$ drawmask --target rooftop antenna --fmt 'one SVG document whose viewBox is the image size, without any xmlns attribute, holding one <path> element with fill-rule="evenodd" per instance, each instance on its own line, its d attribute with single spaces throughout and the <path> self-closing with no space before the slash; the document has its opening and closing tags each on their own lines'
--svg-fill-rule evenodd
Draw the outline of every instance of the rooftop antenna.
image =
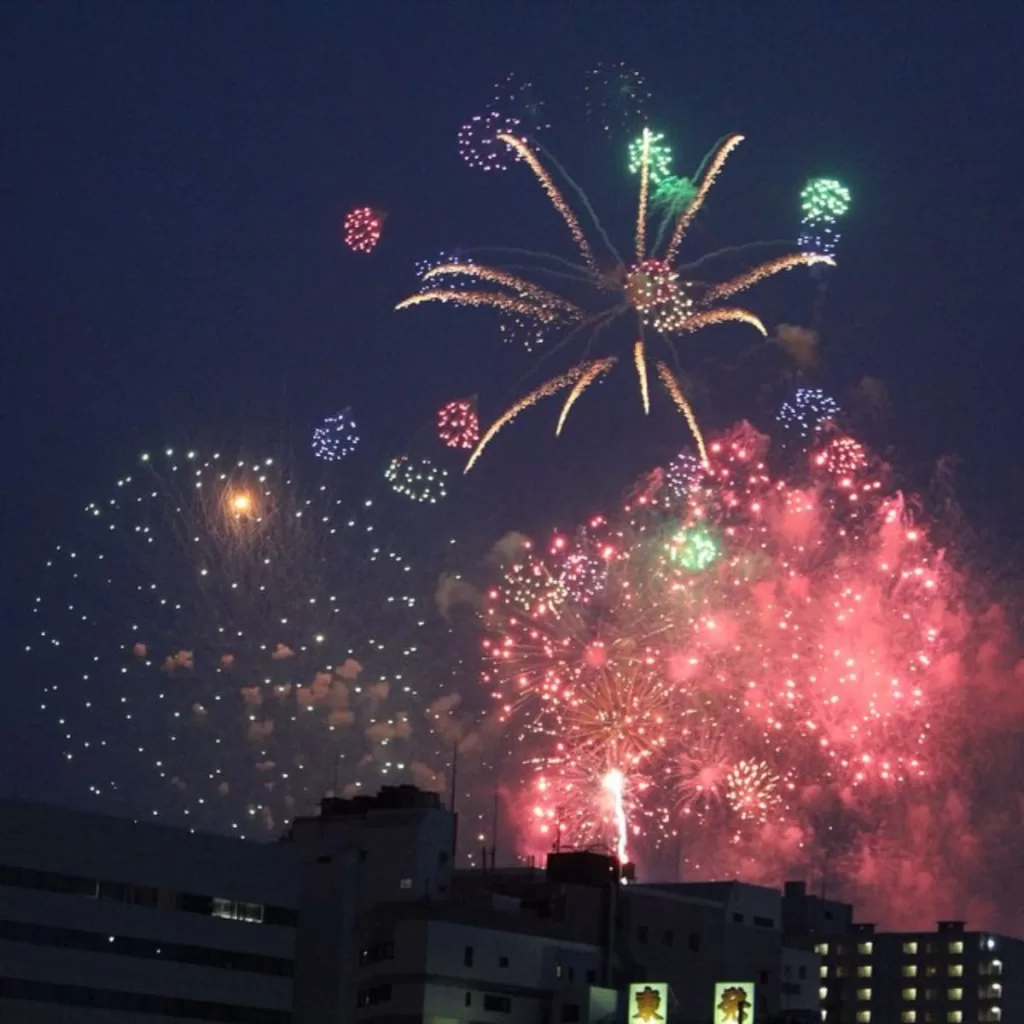
<svg viewBox="0 0 1024 1024">
<path fill-rule="evenodd" d="M 454 866 L 457 855 L 458 825 L 458 818 L 456 808 L 457 760 L 458 762 L 458 740 L 453 743 L 450 797 L 450 810 L 453 816 L 452 855 L 452 862 Z"/>
<path fill-rule="evenodd" d="M 496 855 L 498 831 L 499 813 L 499 791 L 497 785 L 494 787 L 493 800 L 492 844 L 490 853 L 491 863 L 491 870 L 494 871 L 496 864 Z"/>
</svg>

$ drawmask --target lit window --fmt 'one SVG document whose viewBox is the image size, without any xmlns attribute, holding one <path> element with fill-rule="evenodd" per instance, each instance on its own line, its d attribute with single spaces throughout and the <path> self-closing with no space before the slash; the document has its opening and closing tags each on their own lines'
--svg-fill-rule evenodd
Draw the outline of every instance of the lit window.
<svg viewBox="0 0 1024 1024">
<path fill-rule="evenodd" d="M 407 877 L 400 879 L 400 885 L 401 889 L 407 890 L 412 888 L 412 878 Z"/>
<path fill-rule="evenodd" d="M 916 1024 L 917 1018 L 916 1010 L 904 1010 L 901 1014 L 901 1020 L 902 1024 Z"/>
<path fill-rule="evenodd" d="M 947 991 L 947 996 L 950 1001 L 962 1001 L 963 997 L 963 988 L 949 988 Z"/>
<path fill-rule="evenodd" d="M 988 950 L 993 950 L 996 945 L 995 938 L 989 937 L 984 940 L 984 947 Z"/>
<path fill-rule="evenodd" d="M 917 988 L 904 988 L 902 991 L 902 998 L 906 1001 L 913 1001 L 917 999 Z"/>
<path fill-rule="evenodd" d="M 858 943 L 857 952 L 862 955 L 871 955 L 873 951 L 873 943 L 869 941 Z"/>
<path fill-rule="evenodd" d="M 862 1010 L 857 1012 L 856 1021 L 860 1024 L 868 1024 L 871 1020 L 871 1010 Z"/>
<path fill-rule="evenodd" d="M 963 1013 L 959 1010 L 955 1010 L 947 1012 L 947 1021 L 951 1024 L 962 1024 L 963 1020 Z"/>
<path fill-rule="evenodd" d="M 963 953 L 964 946 L 962 941 L 959 940 L 948 943 L 948 952 L 954 955 L 958 955 Z"/>
<path fill-rule="evenodd" d="M 903 977 L 912 978 L 917 977 L 918 969 L 916 964 L 905 964 L 902 968 L 902 973 Z"/>
<path fill-rule="evenodd" d="M 821 965 L 819 969 L 819 977 L 823 979 L 827 978 L 829 974 L 829 967 L 826 965 Z"/>
<path fill-rule="evenodd" d="M 872 988 L 859 988 L 857 991 L 857 999 L 863 1001 L 870 1001 L 872 994 Z"/>
<path fill-rule="evenodd" d="M 903 942 L 903 954 L 916 955 L 918 951 L 918 943 L 914 941 Z"/>
<path fill-rule="evenodd" d="M 963 977 L 963 964 L 951 964 L 948 969 L 949 977 Z"/>
<path fill-rule="evenodd" d="M 828 955 L 829 951 L 829 945 L 826 943 L 819 943 L 815 945 L 814 950 L 815 953 L 820 956 L 824 956 Z"/>
<path fill-rule="evenodd" d="M 210 915 L 227 920 L 241 921 L 251 923 L 262 923 L 264 910 L 263 905 L 219 898 L 214 898 Z"/>
<path fill-rule="evenodd" d="M 861 978 L 872 978 L 872 965 L 859 965 L 857 968 L 857 976 Z"/>
<path fill-rule="evenodd" d="M 818 992 L 820 1000 L 825 1000 L 828 995 L 828 988 L 823 986 L 819 988 Z"/>
</svg>

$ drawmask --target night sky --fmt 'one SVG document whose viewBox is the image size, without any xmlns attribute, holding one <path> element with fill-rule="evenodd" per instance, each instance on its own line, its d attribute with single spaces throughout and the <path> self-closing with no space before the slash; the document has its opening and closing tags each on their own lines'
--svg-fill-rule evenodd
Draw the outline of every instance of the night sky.
<svg viewBox="0 0 1024 1024">
<path fill-rule="evenodd" d="M 1014 3 L 789 5 L 548 3 L 312 3 L 286 5 L 246 4 L 9 4 L 0 31 L 3 235 L 2 319 L 0 627 L 7 652 L 0 785 L 28 795 L 70 800 L 51 721 L 37 713 L 34 670 L 21 658 L 40 564 L 53 543 L 73 536 L 81 511 L 147 448 L 186 443 L 297 444 L 323 416 L 352 404 L 368 440 L 367 469 L 418 442 L 438 403 L 476 393 L 486 420 L 516 393 L 535 360 L 499 343 L 492 318 L 432 309 L 393 314 L 393 304 L 414 288 L 413 262 L 462 245 L 511 244 L 571 254 L 563 229 L 524 170 L 486 176 L 462 165 L 454 142 L 460 123 L 483 109 L 494 82 L 512 71 L 536 82 L 554 122 L 545 142 L 578 178 L 621 237 L 634 207 L 623 153 L 582 122 L 582 73 L 602 60 L 626 61 L 649 78 L 655 123 L 671 138 L 681 166 L 692 167 L 726 131 L 747 135 L 701 218 L 700 245 L 796 236 L 798 189 L 811 174 L 840 176 L 854 196 L 826 308 L 820 383 L 841 397 L 866 375 L 884 380 L 893 404 L 884 439 L 905 478 L 923 485 L 941 454 L 960 456 L 960 496 L 972 515 L 1012 544 L 1020 540 L 1021 255 L 1024 94 L 1018 62 L 1024 12 Z M 586 401 L 562 442 L 551 439 L 552 410 L 539 411 L 498 442 L 441 527 L 476 530 L 482 544 L 515 526 L 566 523 L 622 492 L 634 475 L 680 447 L 682 427 L 669 411 L 642 420 L 632 390 L 611 385 Z M 792 275 L 755 293 L 750 304 L 770 322 L 808 322 L 814 287 Z M 699 409 L 709 426 L 764 414 L 763 398 L 746 378 L 723 390 L 720 376 Z M 339 241 L 339 218 L 364 203 L 387 212 L 384 240 L 372 257 L 353 256 Z"/>
</svg>

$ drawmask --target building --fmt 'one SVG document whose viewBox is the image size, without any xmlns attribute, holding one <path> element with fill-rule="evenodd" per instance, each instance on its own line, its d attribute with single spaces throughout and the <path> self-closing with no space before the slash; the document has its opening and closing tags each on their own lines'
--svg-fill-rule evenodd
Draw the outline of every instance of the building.
<svg viewBox="0 0 1024 1024">
<path fill-rule="evenodd" d="M 0 800 L 0 1020 L 29 1024 L 159 1024 L 176 1020 L 288 1024 L 291 1018 L 296 912 L 296 883 L 291 851 L 276 845 L 265 845 L 12 800 Z"/>
<path fill-rule="evenodd" d="M 961 921 L 944 921 L 932 932 L 877 932 L 871 924 L 856 925 L 847 935 L 823 938 L 815 945 L 821 960 L 820 977 L 821 1018 L 829 1024 L 977 1024 L 1024 1021 L 1024 941 L 984 932 L 968 931 Z"/>
<path fill-rule="evenodd" d="M 672 1024 L 707 1024 L 712 1018 L 716 981 L 741 980 L 755 984 L 757 1017 L 767 1022 L 784 1011 L 789 1021 L 819 1021 L 818 958 L 809 945 L 789 948 L 783 936 L 780 892 L 734 882 L 703 885 L 625 885 L 614 857 L 594 852 L 574 851 L 552 853 L 545 868 L 451 870 L 455 820 L 436 796 L 402 786 L 383 789 L 379 796 L 324 800 L 319 816 L 297 819 L 288 835 L 301 869 L 295 996 L 295 1024 L 335 1024 L 343 1020 L 387 1024 L 504 1021 L 510 1024 L 571 1024 L 625 1019 L 625 994 L 634 983 L 665 983 Z"/>
<path fill-rule="evenodd" d="M 34 1024 L 167 1024 L 182 1020 L 260 1024 L 614 1024 L 712 1024 L 718 1003 L 717 983 L 745 987 L 758 1024 L 980 1024 L 1024 1021 L 1024 942 L 942 921 L 935 932 L 884 933 L 854 921 L 852 906 L 810 894 L 802 883 L 788 883 L 783 891 L 733 881 L 636 885 L 612 856 L 594 851 L 555 851 L 544 866 L 452 870 L 456 820 L 435 795 L 398 785 L 373 796 L 323 800 L 319 815 L 299 818 L 278 844 L 259 844 L 14 801 L 0 801 L 0 1021 Z M 659 1006 L 657 1018 L 638 1015 L 635 988 Z"/>
</svg>

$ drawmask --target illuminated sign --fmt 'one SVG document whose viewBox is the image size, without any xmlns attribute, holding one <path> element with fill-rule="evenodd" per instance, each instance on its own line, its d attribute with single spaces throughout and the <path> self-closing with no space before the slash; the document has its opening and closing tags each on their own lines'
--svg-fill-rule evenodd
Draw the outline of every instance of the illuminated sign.
<svg viewBox="0 0 1024 1024">
<path fill-rule="evenodd" d="M 664 983 L 632 983 L 629 988 L 628 1019 L 629 1024 L 662 1024 L 668 1019 L 668 985 Z"/>
<path fill-rule="evenodd" d="M 713 1024 L 754 1024 L 755 1019 L 754 1000 L 755 987 L 753 982 L 722 982 L 715 985 Z"/>
</svg>

